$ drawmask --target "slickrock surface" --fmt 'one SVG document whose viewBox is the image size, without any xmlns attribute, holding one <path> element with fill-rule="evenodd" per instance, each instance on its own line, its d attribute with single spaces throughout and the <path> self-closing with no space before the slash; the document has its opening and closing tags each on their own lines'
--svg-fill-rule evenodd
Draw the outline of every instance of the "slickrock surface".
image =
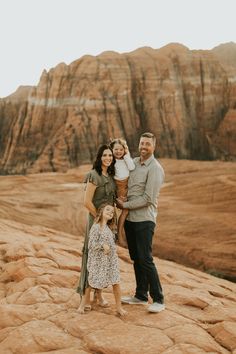
<svg viewBox="0 0 236 354">
<path fill-rule="evenodd" d="M 120 318 L 115 315 L 114 300 L 109 287 L 104 294 L 111 304 L 110 308 L 104 309 L 94 305 L 92 312 L 82 315 L 78 314 L 79 297 L 74 290 L 79 275 L 82 243 L 82 237 L 64 233 L 40 226 L 27 226 L 16 222 L 0 219 L 0 260 L 1 264 L 0 289 L 0 352 L 5 354 L 50 353 L 76 354 L 83 353 L 148 353 L 152 354 L 163 353 L 230 353 L 236 348 L 236 314 L 235 310 L 236 300 L 234 284 L 176 264 L 171 262 L 155 259 L 161 276 L 166 298 L 166 310 L 159 314 L 148 314 L 145 307 L 124 305 L 128 312 L 126 318 Z M 123 295 L 132 292 L 134 284 L 133 271 L 126 250 L 119 248 Z"/>
<path fill-rule="evenodd" d="M 236 160 L 235 149 L 236 133 L 234 120 L 231 115 L 236 106 L 236 68 L 233 66 L 228 69 L 228 62 L 224 59 L 228 52 L 219 48 L 212 51 L 193 51 L 180 44 L 170 44 L 162 48 L 156 49 L 144 47 L 129 53 L 120 54 L 113 52 L 107 52 L 95 57 L 87 55 L 69 64 L 61 63 L 47 73 L 46 69 L 42 74 L 38 85 L 30 90 L 20 101 L 21 94 L 15 94 L 0 100 L 0 134 L 1 138 L 0 143 L 0 174 L 35 173 L 45 171 L 63 171 L 93 160 L 98 145 L 113 137 L 123 136 L 127 140 L 132 152 L 135 152 L 140 133 L 151 130 L 156 134 L 159 144 L 159 156 L 163 157 L 197 159 L 213 159 Z M 231 58 L 236 52 L 233 46 Z"/>
<path fill-rule="evenodd" d="M 169 261 L 155 258 L 165 293 L 166 303 L 166 310 L 158 314 L 149 314 L 143 306 L 123 305 L 128 312 L 125 318 L 117 318 L 111 288 L 105 289 L 105 295 L 110 303 L 110 308 L 104 309 L 95 304 L 92 311 L 82 315 L 78 314 L 79 297 L 75 290 L 80 271 L 83 240 L 83 233 L 86 214 L 82 206 L 83 184 L 80 183 L 89 166 L 70 171 L 65 174 L 46 174 L 23 176 L 0 177 L 0 353 L 7 354 L 49 353 L 64 354 L 107 353 L 137 354 L 146 353 L 154 354 L 211 353 L 236 353 L 236 284 Z M 213 250 L 209 249 L 209 254 L 204 254 L 203 248 L 193 257 L 194 252 L 190 253 L 190 258 L 210 259 L 212 251 L 219 265 L 222 259 L 226 262 L 231 250 L 235 252 L 235 243 L 230 237 L 230 216 L 233 211 L 233 194 L 235 190 L 235 172 L 233 163 L 160 160 L 166 169 L 167 177 L 166 184 L 161 193 L 158 237 L 156 246 L 163 250 L 164 234 L 166 239 L 166 254 L 171 245 L 170 237 L 176 238 L 176 248 L 169 251 L 172 255 L 176 252 L 177 260 L 182 247 L 182 256 L 187 258 L 187 250 L 194 246 L 194 242 L 187 245 L 186 237 L 195 241 L 195 247 L 204 242 L 207 249 L 213 242 Z M 134 278 L 132 266 L 126 249 L 118 247 L 120 262 L 123 294 L 131 294 L 134 288 Z M 208 205 L 207 201 L 212 192 L 207 182 L 215 183 L 219 187 L 215 193 L 212 203 Z M 226 230 L 225 239 L 219 239 L 214 245 L 220 223 L 222 223 L 221 233 Z M 202 236 L 197 228 L 200 224 L 205 233 Z M 228 240 L 230 247 L 224 252 Z M 182 245 L 179 251 L 177 245 Z M 217 242 L 221 247 L 216 247 Z"/>
</svg>

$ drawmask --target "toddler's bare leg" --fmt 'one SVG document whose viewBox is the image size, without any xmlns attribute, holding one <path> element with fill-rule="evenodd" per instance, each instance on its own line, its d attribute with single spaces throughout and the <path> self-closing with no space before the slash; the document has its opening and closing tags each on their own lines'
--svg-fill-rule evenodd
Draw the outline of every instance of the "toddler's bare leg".
<svg viewBox="0 0 236 354">
<path fill-rule="evenodd" d="M 120 285 L 118 284 L 114 284 L 113 287 L 113 291 L 115 299 L 117 312 L 120 316 L 122 316 L 126 315 L 127 312 L 123 309 L 122 310 L 121 301 L 121 294 Z"/>
<path fill-rule="evenodd" d="M 103 297 L 102 293 L 102 289 L 95 289 L 94 294 L 94 301 L 95 303 L 98 302 L 99 306 L 104 307 L 108 307 L 109 305 L 109 304 Z"/>
<path fill-rule="evenodd" d="M 85 293 L 82 297 L 79 308 L 78 307 L 78 312 L 81 314 L 83 314 L 85 310 L 85 305 L 86 307 L 89 303 L 90 305 L 90 294 L 91 288 L 89 287 L 87 287 L 85 291 Z"/>
<path fill-rule="evenodd" d="M 123 209 L 121 214 L 118 220 L 118 240 L 119 244 L 123 247 L 127 247 L 127 243 L 124 230 L 124 224 L 127 216 L 129 212 L 129 210 L 127 209 Z"/>
</svg>

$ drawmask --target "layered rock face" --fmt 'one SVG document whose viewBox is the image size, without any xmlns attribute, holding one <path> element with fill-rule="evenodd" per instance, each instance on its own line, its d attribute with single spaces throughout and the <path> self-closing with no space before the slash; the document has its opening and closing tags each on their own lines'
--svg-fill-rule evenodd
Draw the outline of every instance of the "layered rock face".
<svg viewBox="0 0 236 354">
<path fill-rule="evenodd" d="M 8 169 L 1 169 L 1 174 L 7 173 L 13 169 L 13 171 L 17 162 L 17 154 L 16 150 L 18 145 L 18 139 L 21 135 L 21 131 L 23 127 L 25 118 L 27 114 L 28 101 L 28 97 L 30 93 L 33 88 L 29 86 L 21 86 L 15 93 L 11 95 L 4 99 L 0 99 L 0 166 L 8 166 Z M 16 156 L 12 159 L 12 155 Z M 27 159 L 27 156 L 24 157 Z M 22 166 L 19 168 L 22 169 Z"/>
<path fill-rule="evenodd" d="M 92 161 L 99 144 L 107 142 L 109 138 L 122 136 L 127 139 L 132 153 L 136 154 L 139 136 L 142 132 L 150 130 L 156 134 L 158 141 L 157 154 L 163 157 L 198 159 L 235 159 L 235 151 L 224 150 L 228 145 L 221 141 L 221 129 L 228 111 L 235 108 L 236 103 L 235 84 L 232 70 L 229 74 L 223 66 L 222 61 L 210 51 L 191 51 L 182 45 L 172 44 L 158 50 L 143 48 L 128 54 L 120 54 L 112 52 L 106 52 L 96 57 L 86 56 L 68 65 L 60 64 L 48 72 L 44 71 L 37 87 L 32 90 L 25 105 L 10 115 L 15 116 L 6 133 L 6 112 L 0 107 L 0 134 L 6 136 L 0 143 L 1 154 L 0 173 L 24 173 L 48 171 L 64 171 L 69 168 Z M 235 141 L 235 133 L 230 136 L 230 141 Z"/>
<path fill-rule="evenodd" d="M 228 69 L 232 68 L 236 69 L 236 43 L 232 42 L 230 42 L 228 43 L 220 44 L 220 45 L 212 49 L 212 51 L 224 66 L 224 67 L 228 67 Z"/>
</svg>

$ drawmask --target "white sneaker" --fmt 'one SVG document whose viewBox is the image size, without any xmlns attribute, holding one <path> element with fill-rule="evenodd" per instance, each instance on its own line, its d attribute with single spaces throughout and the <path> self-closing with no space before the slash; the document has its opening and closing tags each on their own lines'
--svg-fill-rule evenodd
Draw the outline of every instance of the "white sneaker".
<svg viewBox="0 0 236 354">
<path fill-rule="evenodd" d="M 121 302 L 125 304 L 131 304 L 142 305 L 146 305 L 149 303 L 146 301 L 144 301 L 137 298 L 133 296 L 125 296 L 121 297 Z"/>
<path fill-rule="evenodd" d="M 160 303 L 154 302 L 153 304 L 149 305 L 147 310 L 149 311 L 147 312 L 156 313 L 163 311 L 165 309 L 165 305 Z"/>
</svg>

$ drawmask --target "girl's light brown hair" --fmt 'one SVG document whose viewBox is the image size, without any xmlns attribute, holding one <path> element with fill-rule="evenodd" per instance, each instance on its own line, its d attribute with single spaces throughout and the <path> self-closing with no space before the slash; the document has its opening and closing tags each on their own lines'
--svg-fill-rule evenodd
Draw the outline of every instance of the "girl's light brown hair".
<svg viewBox="0 0 236 354">
<path fill-rule="evenodd" d="M 108 206 L 108 205 L 113 207 L 114 211 L 113 218 L 110 220 L 108 220 L 107 225 L 113 230 L 116 224 L 116 213 L 114 205 L 113 205 L 110 203 L 104 203 L 98 208 L 96 216 L 94 220 L 95 223 L 99 223 L 102 219 L 103 212 L 105 207 Z"/>
</svg>

